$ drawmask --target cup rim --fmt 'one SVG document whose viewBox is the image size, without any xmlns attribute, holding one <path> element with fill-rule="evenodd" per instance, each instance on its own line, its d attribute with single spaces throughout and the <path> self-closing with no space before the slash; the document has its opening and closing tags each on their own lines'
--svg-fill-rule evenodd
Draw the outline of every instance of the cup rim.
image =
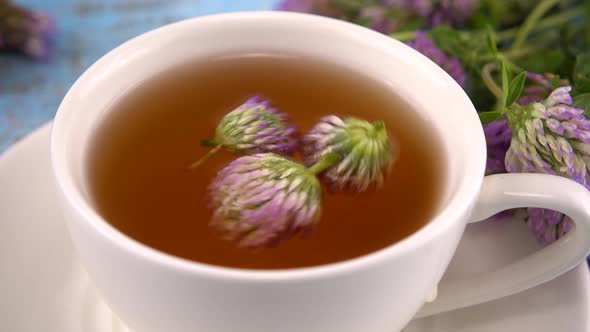
<svg viewBox="0 0 590 332">
<path fill-rule="evenodd" d="M 129 40 L 107 53 L 86 70 L 71 87 L 59 107 L 54 120 L 51 135 L 51 163 L 57 186 L 69 206 L 98 234 L 113 244 L 141 259 L 151 261 L 187 273 L 218 279 L 238 280 L 256 282 L 304 280 L 344 274 L 379 264 L 392 257 L 414 249 L 438 236 L 454 223 L 459 221 L 469 212 L 482 184 L 485 168 L 486 152 L 484 135 L 474 107 L 469 98 L 460 86 L 443 70 L 426 57 L 400 42 L 382 34 L 349 22 L 310 14 L 276 11 L 253 11 L 208 15 L 180 21 L 149 31 Z M 386 247 L 358 257 L 322 265 L 287 269 L 250 269 L 227 267 L 198 262 L 175 256 L 151 247 L 136 240 L 118 230 L 99 215 L 76 188 L 72 175 L 67 172 L 66 161 L 67 143 L 65 129 L 72 125 L 68 120 L 68 114 L 75 111 L 68 106 L 70 96 L 82 87 L 91 75 L 96 75 L 95 69 L 100 65 L 113 60 L 114 55 L 133 51 L 135 40 L 155 38 L 162 34 L 166 34 L 183 25 L 200 24 L 222 20 L 251 20 L 254 19 L 295 19 L 307 24 L 328 25 L 332 28 L 344 30 L 355 37 L 370 39 L 372 43 L 398 51 L 413 52 L 412 56 L 419 57 L 423 65 L 432 69 L 432 74 L 448 82 L 456 93 L 458 109 L 465 109 L 466 130 L 473 132 L 473 144 L 480 145 L 478 151 L 470 151 L 466 159 L 466 170 L 458 180 L 459 184 L 446 205 L 422 227 L 405 238 Z"/>
</svg>

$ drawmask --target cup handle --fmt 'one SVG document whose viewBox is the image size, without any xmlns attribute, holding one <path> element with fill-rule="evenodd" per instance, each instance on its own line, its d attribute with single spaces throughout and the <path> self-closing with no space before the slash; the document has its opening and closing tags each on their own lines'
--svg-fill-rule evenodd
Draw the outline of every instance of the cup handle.
<svg viewBox="0 0 590 332">
<path fill-rule="evenodd" d="M 503 210 L 522 207 L 530 207 L 547 208 L 561 212 L 571 217 L 575 225 L 566 235 L 554 243 L 516 262 L 503 267 L 498 270 L 468 280 L 449 280 L 439 285 L 437 298 L 434 302 L 426 304 L 416 316 L 418 318 L 482 303 L 520 292 L 555 278 L 571 269 L 583 261 L 590 251 L 590 192 L 583 186 L 571 180 L 559 176 L 540 174 L 498 174 L 485 177 L 483 183 L 480 195 L 471 216 L 474 221 L 484 220 Z"/>
</svg>

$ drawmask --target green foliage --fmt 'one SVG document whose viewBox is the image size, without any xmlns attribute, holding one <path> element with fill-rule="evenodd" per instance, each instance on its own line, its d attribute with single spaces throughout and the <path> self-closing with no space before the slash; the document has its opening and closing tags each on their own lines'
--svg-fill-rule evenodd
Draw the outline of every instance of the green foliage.
<svg viewBox="0 0 590 332">
<path fill-rule="evenodd" d="M 377 19 L 386 19 L 390 25 L 395 27 L 392 36 L 407 42 L 412 39 L 415 31 L 424 31 L 437 47 L 449 57 L 457 58 L 463 67 L 466 75 L 464 88 L 478 110 L 483 111 L 495 111 L 509 107 L 519 99 L 527 85 L 537 84 L 526 80 L 525 72 L 554 74 L 551 84 L 556 87 L 564 84 L 562 77 L 573 85 L 572 95 L 577 104 L 586 110 L 590 83 L 590 0 L 565 0 L 561 1 L 515 0 L 508 1 L 492 0 L 480 0 L 472 16 L 461 26 L 440 25 L 432 27 L 429 14 L 422 17 L 414 11 L 396 5 L 386 6 L 379 0 L 331 0 L 327 6 L 338 7 L 338 17 L 366 26 L 371 26 L 372 21 L 363 14 L 369 10 L 384 14 Z M 482 69 L 488 63 L 497 63 L 497 67 L 485 72 L 486 82 L 482 78 Z M 482 121 L 493 119 L 497 114 L 492 112 L 482 116 Z M 434 12 L 443 5 L 438 1 L 432 1 Z M 447 18 L 442 20 L 450 24 L 457 24 Z M 512 80 L 511 73 L 517 75 Z"/>
<path fill-rule="evenodd" d="M 537 51 L 517 61 L 518 65 L 523 69 L 527 71 L 538 73 L 543 73 L 547 72 L 552 73 L 556 73 L 561 72 L 561 68 L 563 67 L 565 60 L 565 56 L 560 50 L 552 49 L 543 50 Z"/>
<path fill-rule="evenodd" d="M 501 68 L 502 90 L 502 94 L 501 107 L 504 108 L 508 106 L 507 102 L 509 94 L 509 73 L 507 64 L 503 61 L 501 63 Z"/>
<path fill-rule="evenodd" d="M 487 112 L 480 112 L 479 115 L 480 120 L 483 125 L 487 124 L 489 123 L 503 118 L 503 113 L 500 111 L 491 111 Z"/>
<path fill-rule="evenodd" d="M 495 34 L 491 26 L 486 26 L 487 34 L 486 38 L 488 45 L 488 49 L 495 58 L 498 58 L 499 56 Z"/>
<path fill-rule="evenodd" d="M 490 26 L 496 30 L 505 27 L 509 27 L 517 24 L 523 21 L 536 4 L 536 0 L 512 0 L 508 1 L 488 0 L 480 0 L 479 5 L 468 23 L 468 28 L 473 29 L 481 29 Z"/>
<path fill-rule="evenodd" d="M 583 109 L 585 110 L 584 115 L 588 118 L 590 118 L 590 92 L 579 94 L 578 94 L 573 97 L 573 103 L 572 105 L 577 108 Z"/>
<path fill-rule="evenodd" d="M 487 62 L 496 57 L 490 47 L 489 33 L 487 29 L 472 31 L 466 31 L 454 29 L 446 26 L 440 26 L 429 31 L 428 36 L 444 53 L 458 58 L 465 67 L 478 70 Z"/>
<path fill-rule="evenodd" d="M 515 103 L 516 101 L 520 96 L 522 92 L 526 78 L 525 72 L 522 72 L 514 78 L 509 84 L 507 98 L 505 106 L 508 107 Z"/>
<path fill-rule="evenodd" d="M 590 52 L 585 52 L 577 56 L 573 73 L 573 79 L 575 90 L 579 93 L 583 93 L 590 92 Z"/>
</svg>

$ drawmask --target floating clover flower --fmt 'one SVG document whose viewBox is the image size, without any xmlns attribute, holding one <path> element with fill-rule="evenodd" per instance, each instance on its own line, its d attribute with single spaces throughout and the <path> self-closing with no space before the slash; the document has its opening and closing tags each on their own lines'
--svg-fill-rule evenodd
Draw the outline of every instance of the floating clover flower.
<svg viewBox="0 0 590 332">
<path fill-rule="evenodd" d="M 525 106 L 513 105 L 508 111 L 508 122 L 513 131 L 510 147 L 506 154 L 505 166 L 508 172 L 542 173 L 558 175 L 570 178 L 590 189 L 590 182 L 588 169 L 590 165 L 590 121 L 583 116 L 584 110 L 571 107 L 572 99 L 570 95 L 571 86 L 556 88 L 544 102 L 535 102 Z M 560 213 L 545 209 L 528 208 L 529 216 L 528 221 L 529 227 L 538 239 L 549 243 L 557 239 L 571 228 L 571 220 Z"/>
<path fill-rule="evenodd" d="M 52 38 L 55 31 L 55 26 L 53 21 L 48 15 L 41 13 L 33 12 L 6 1 L 0 1 L 0 51 L 17 52 L 21 52 L 32 58 L 43 60 L 49 57 Z"/>
<path fill-rule="evenodd" d="M 393 163 L 393 155 L 387 132 L 382 121 L 372 124 L 366 121 L 354 118 L 348 118 L 343 120 L 336 116 L 326 116 L 304 137 L 303 157 L 305 165 L 312 165 L 333 157 L 334 164 L 327 168 L 323 174 L 323 178 L 329 185 L 332 192 L 346 191 L 361 192 L 381 187 Z"/>
<path fill-rule="evenodd" d="M 274 153 L 259 153 L 238 158 L 220 172 L 209 187 L 211 207 L 213 211 L 211 226 L 224 238 L 235 243 L 239 246 L 251 248 L 274 247 L 298 233 L 310 231 L 319 219 L 322 196 L 320 183 L 316 176 L 322 172 L 334 191 L 351 190 L 359 192 L 374 187 L 380 187 L 392 163 L 391 147 L 383 122 L 372 124 L 362 120 L 350 118 L 343 121 L 334 115 L 325 118 L 306 135 L 306 146 L 304 150 L 305 163 L 309 168 Z"/>
<path fill-rule="evenodd" d="M 307 169 L 302 165 L 273 153 L 263 153 L 240 157 L 232 162 L 217 175 L 210 186 L 210 195 L 213 214 L 211 225 L 224 238 L 233 242 L 242 247 L 255 248 L 276 246 L 299 232 L 310 231 L 319 219 L 322 196 L 321 187 L 313 168 Z"/>
<path fill-rule="evenodd" d="M 436 63 L 441 67 L 462 86 L 464 86 L 465 80 L 465 72 L 460 62 L 457 58 L 451 58 L 444 54 L 427 36 L 424 32 L 416 32 L 415 40 L 411 42 L 408 42 L 408 45 L 415 49 Z"/>
<path fill-rule="evenodd" d="M 297 128 L 291 124 L 287 115 L 272 107 L 269 101 L 262 99 L 259 95 L 249 99 L 243 104 L 223 117 L 216 129 L 216 134 L 213 140 L 203 142 L 204 145 L 215 146 L 209 153 L 188 168 L 194 168 L 198 166 L 223 148 L 235 154 L 250 154 L 262 152 L 272 152 L 287 156 L 293 155 L 298 145 L 298 135 Z"/>
</svg>

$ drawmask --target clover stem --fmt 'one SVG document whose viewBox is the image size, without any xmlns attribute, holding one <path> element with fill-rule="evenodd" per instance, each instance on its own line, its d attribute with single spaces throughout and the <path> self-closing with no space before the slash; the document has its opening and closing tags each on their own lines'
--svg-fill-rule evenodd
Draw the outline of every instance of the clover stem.
<svg viewBox="0 0 590 332">
<path fill-rule="evenodd" d="M 533 10 L 530 14 L 525 20 L 521 27 L 517 31 L 514 42 L 512 44 L 511 49 L 515 50 L 519 49 L 524 43 L 527 37 L 531 31 L 534 27 L 539 21 L 546 12 L 559 2 L 559 0 L 542 0 Z"/>
<path fill-rule="evenodd" d="M 574 21 L 579 17 L 584 16 L 584 11 L 582 6 L 577 6 L 566 10 L 564 10 L 557 14 L 549 16 L 544 19 L 539 21 L 535 26 L 531 28 L 529 32 L 535 32 Z M 496 38 L 497 42 L 504 41 L 511 39 L 515 37 L 521 28 L 516 27 L 500 31 L 496 33 Z"/>
<path fill-rule="evenodd" d="M 218 144 L 206 154 L 198 160 L 186 168 L 189 170 L 192 170 L 198 167 L 203 163 L 208 160 L 214 155 L 218 152 L 220 151 L 223 146 L 222 144 Z"/>
<path fill-rule="evenodd" d="M 483 81 L 486 86 L 495 97 L 499 99 L 502 98 L 503 93 L 502 90 L 496 83 L 492 76 L 492 71 L 497 69 L 496 63 L 491 63 L 485 64 L 481 71 L 481 76 Z"/>
<path fill-rule="evenodd" d="M 340 158 L 339 154 L 335 153 L 330 153 L 312 166 L 308 168 L 308 171 L 313 174 L 316 175 L 333 166 L 340 161 L 341 158 Z"/>
</svg>

